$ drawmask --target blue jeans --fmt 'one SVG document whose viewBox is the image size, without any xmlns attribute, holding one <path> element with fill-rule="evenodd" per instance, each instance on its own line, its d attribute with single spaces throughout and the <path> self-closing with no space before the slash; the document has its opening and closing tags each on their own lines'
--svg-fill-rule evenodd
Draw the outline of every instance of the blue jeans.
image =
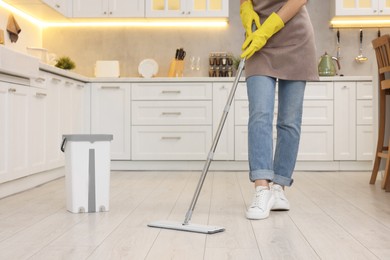
<svg viewBox="0 0 390 260">
<path fill-rule="evenodd" d="M 291 186 L 293 182 L 292 176 L 296 161 L 300 139 L 304 93 L 306 82 L 300 81 L 278 80 L 278 97 L 277 134 L 275 154 L 273 152 L 273 124 L 275 97 L 275 91 L 276 79 L 268 76 L 252 76 L 247 79 L 247 91 L 249 102 L 248 141 L 249 163 L 250 171 L 249 176 L 251 181 L 260 180 L 268 180 L 284 186 Z"/>
</svg>

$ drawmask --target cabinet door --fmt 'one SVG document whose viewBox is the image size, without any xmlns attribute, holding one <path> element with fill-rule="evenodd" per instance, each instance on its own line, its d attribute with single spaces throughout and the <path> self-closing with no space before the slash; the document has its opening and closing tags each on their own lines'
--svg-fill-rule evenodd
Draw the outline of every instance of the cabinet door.
<svg viewBox="0 0 390 260">
<path fill-rule="evenodd" d="M 87 133 L 86 117 L 87 118 L 88 118 L 88 114 L 85 110 L 86 106 L 86 98 L 85 94 L 86 90 L 86 84 L 81 82 L 73 82 L 72 87 L 72 133 L 77 134 L 83 134 Z"/>
<path fill-rule="evenodd" d="M 46 140 L 47 132 L 46 134 L 47 107 L 48 101 L 47 94 L 47 90 L 43 89 L 35 88 L 30 88 L 31 95 L 29 99 L 28 122 L 28 149 L 29 169 L 34 172 L 37 172 L 45 170 L 46 158 Z"/>
<path fill-rule="evenodd" d="M 144 7 L 145 5 L 144 0 L 96 0 L 73 0 L 73 17 L 144 17 Z"/>
<path fill-rule="evenodd" d="M 379 13 L 379 0 L 335 0 L 336 2 L 336 15 L 340 16 L 345 15 L 374 15 Z"/>
<path fill-rule="evenodd" d="M 228 17 L 229 5 L 229 1 L 227 0 L 189 0 L 191 1 L 187 1 L 187 14 L 194 17 Z"/>
<path fill-rule="evenodd" d="M 108 16 L 108 0 L 73 0 L 73 17 L 103 17 Z"/>
<path fill-rule="evenodd" d="M 68 0 L 41 0 L 45 3 L 61 14 L 67 17 L 71 16 L 71 15 L 68 9 Z"/>
<path fill-rule="evenodd" d="M 114 17 L 143 17 L 145 16 L 144 11 L 144 7 L 145 5 L 144 0 L 109 0 L 109 7 L 108 12 L 109 16 Z"/>
<path fill-rule="evenodd" d="M 148 17 L 181 17 L 185 15 L 185 0 L 146 0 L 145 5 L 145 16 Z"/>
<path fill-rule="evenodd" d="M 386 15 L 390 14 L 390 1 L 388 0 L 379 0 L 378 6 L 379 12 L 379 14 Z"/>
<path fill-rule="evenodd" d="M 335 95 L 334 100 L 334 147 L 334 160 L 356 160 L 356 82 L 336 82 L 334 86 L 334 91 Z"/>
<path fill-rule="evenodd" d="M 8 159 L 8 134 L 9 136 L 8 130 L 9 126 L 8 121 L 8 113 L 9 108 L 8 101 L 9 100 L 8 89 L 7 83 L 3 82 L 0 82 L 0 138 L 0 182 L 4 177 L 7 173 L 9 160 Z"/>
<path fill-rule="evenodd" d="M 373 126 L 371 125 L 366 125 L 364 126 L 357 126 L 357 160 L 361 160 L 372 161 L 374 157 L 373 132 Z"/>
<path fill-rule="evenodd" d="M 232 102 L 229 112 L 218 143 L 215 153 L 214 158 L 216 160 L 234 160 L 234 102 Z M 231 83 L 214 83 L 213 86 L 213 136 L 215 136 L 220 123 L 223 112 L 227 102 L 232 85 Z"/>
<path fill-rule="evenodd" d="M 130 83 L 105 83 L 103 84 L 97 83 L 92 84 L 91 113 L 91 134 L 113 134 L 113 140 L 111 143 L 111 159 L 116 160 L 130 160 L 130 108 Z"/>
<path fill-rule="evenodd" d="M 10 174 L 9 179 L 15 179 L 24 176 L 28 173 L 28 140 L 29 126 L 28 122 L 29 106 L 29 88 L 25 86 L 9 83 L 8 84 L 8 91 L 9 95 L 8 112 L 8 153 L 9 155 L 8 160 L 9 164 L 8 173 Z"/>
<path fill-rule="evenodd" d="M 64 158 L 63 154 L 60 150 L 60 145 L 62 140 L 61 125 L 61 112 L 60 84 L 52 83 L 50 79 L 48 79 L 49 85 L 47 89 L 47 93 L 46 122 L 46 168 L 51 169 L 59 167 L 64 164 Z"/>
<path fill-rule="evenodd" d="M 146 0 L 145 7 L 145 13 L 146 17 L 228 17 L 228 6 L 229 0 Z"/>
</svg>

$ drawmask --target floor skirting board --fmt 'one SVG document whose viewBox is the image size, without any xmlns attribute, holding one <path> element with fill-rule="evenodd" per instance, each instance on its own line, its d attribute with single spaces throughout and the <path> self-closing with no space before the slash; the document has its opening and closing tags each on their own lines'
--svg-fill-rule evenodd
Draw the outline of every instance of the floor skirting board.
<svg viewBox="0 0 390 260">
<path fill-rule="evenodd" d="M 202 170 L 204 165 L 204 161 L 111 161 L 111 170 L 137 170 L 166 171 L 170 170 L 175 171 L 175 170 L 186 171 L 186 170 L 195 171 Z M 294 170 L 299 171 L 371 171 L 372 167 L 372 161 L 326 161 L 320 162 L 298 161 Z M 249 171 L 248 161 L 211 161 L 210 170 L 225 171 Z"/>
</svg>

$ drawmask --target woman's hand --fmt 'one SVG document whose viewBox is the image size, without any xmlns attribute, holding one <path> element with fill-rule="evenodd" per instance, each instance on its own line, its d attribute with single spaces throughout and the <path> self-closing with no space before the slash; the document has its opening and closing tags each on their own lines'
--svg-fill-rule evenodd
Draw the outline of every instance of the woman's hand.
<svg viewBox="0 0 390 260">
<path fill-rule="evenodd" d="M 258 14 L 254 11 L 253 6 L 251 0 L 247 0 L 243 2 L 241 0 L 240 11 L 240 15 L 242 23 L 243 26 L 246 32 L 246 37 L 250 36 L 252 33 L 252 26 L 254 22 L 256 26 L 256 28 L 260 28 L 260 19 Z"/>
</svg>

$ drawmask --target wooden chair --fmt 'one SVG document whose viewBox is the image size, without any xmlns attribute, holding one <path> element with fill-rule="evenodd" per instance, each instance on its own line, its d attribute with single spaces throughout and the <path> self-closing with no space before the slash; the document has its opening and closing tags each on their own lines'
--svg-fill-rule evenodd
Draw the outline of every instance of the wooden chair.
<svg viewBox="0 0 390 260">
<path fill-rule="evenodd" d="M 389 155 L 390 139 L 385 142 L 386 128 L 385 130 L 386 120 L 386 96 L 390 95 L 390 79 L 386 79 L 386 75 L 390 72 L 390 35 L 384 35 L 377 38 L 372 41 L 373 47 L 375 51 L 378 68 L 379 108 L 379 115 L 378 134 L 377 147 L 375 155 L 375 159 L 371 177 L 370 184 L 374 184 L 376 180 L 381 161 L 382 158 L 386 159 L 386 164 L 385 168 L 384 177 L 382 181 L 382 188 L 386 190 L 386 191 L 390 191 L 390 157 Z"/>
</svg>

